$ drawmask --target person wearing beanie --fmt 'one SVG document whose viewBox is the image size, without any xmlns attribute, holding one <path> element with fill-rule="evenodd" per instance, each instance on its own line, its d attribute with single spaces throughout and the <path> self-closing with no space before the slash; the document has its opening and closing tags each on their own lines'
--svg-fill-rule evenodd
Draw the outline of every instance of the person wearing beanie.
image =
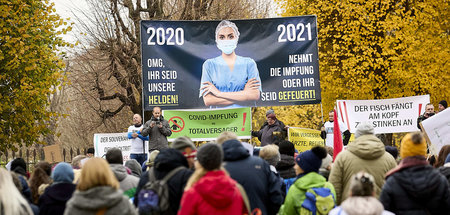
<svg viewBox="0 0 450 215">
<path fill-rule="evenodd" d="M 373 176 L 364 172 L 360 172 L 353 176 L 352 177 L 350 187 L 349 197 L 339 206 L 330 211 L 329 215 L 391 215 L 395 215 L 388 211 L 384 210 L 383 206 L 375 196 L 374 186 L 375 182 Z"/>
<path fill-rule="evenodd" d="M 71 182 L 74 180 L 74 172 L 71 165 L 65 162 L 61 162 L 56 165 L 51 175 L 53 182 L 50 186 L 45 189 L 45 191 L 39 199 L 38 204 L 40 210 L 40 214 L 47 215 L 54 215 L 63 214 L 66 206 L 66 202 L 71 198 L 77 186 Z"/>
<path fill-rule="evenodd" d="M 175 139 L 170 146 L 170 147 L 178 150 L 183 153 L 187 160 L 189 165 L 189 168 L 192 169 L 194 168 L 194 159 L 196 155 L 196 148 L 194 144 L 190 138 L 185 136 L 183 136 Z"/>
<path fill-rule="evenodd" d="M 283 201 L 283 196 L 282 183 L 273 173 L 270 169 L 270 165 L 260 157 L 256 156 L 250 156 L 248 150 L 243 146 L 239 140 L 231 139 L 223 142 L 222 147 L 224 154 L 225 168 L 229 175 L 240 184 L 242 185 L 249 199 L 251 210 L 258 208 L 261 210 L 262 214 L 276 214 Z"/>
<path fill-rule="evenodd" d="M 123 166 L 123 160 L 122 151 L 118 148 L 112 148 L 107 151 L 106 155 L 106 159 L 109 164 L 112 171 L 119 182 L 120 186 L 120 188 L 124 193 L 124 195 L 130 198 L 134 196 L 139 182 L 139 178 L 135 176 L 131 175 L 128 174 L 125 166 Z"/>
<path fill-rule="evenodd" d="M 326 181 L 326 179 L 318 173 L 320 167 L 323 159 L 327 157 L 327 152 L 325 148 L 317 146 L 310 150 L 300 153 L 295 159 L 295 165 L 294 167 L 297 175 L 297 179 L 291 187 L 290 187 L 283 205 L 281 207 L 279 213 L 281 215 L 288 215 L 299 214 L 299 209 L 306 198 L 306 191 L 311 188 L 328 188 L 335 197 L 336 194 L 332 184 Z"/>
<path fill-rule="evenodd" d="M 373 126 L 368 123 L 362 123 L 357 126 L 356 132 L 358 136 L 354 141 L 348 144 L 346 150 L 339 153 L 334 162 L 329 175 L 329 180 L 333 185 L 336 191 L 337 196 L 337 204 L 339 204 L 345 200 L 348 196 L 352 176 L 361 171 L 371 174 L 375 179 L 375 189 L 376 197 L 380 196 L 381 189 L 385 181 L 384 178 L 385 174 L 390 170 L 396 167 L 397 164 L 394 158 L 385 149 L 385 144 L 373 134 Z"/>
<path fill-rule="evenodd" d="M 444 110 L 448 107 L 448 104 L 446 100 L 441 100 L 438 105 L 439 112 L 440 112 Z"/>
<path fill-rule="evenodd" d="M 158 180 L 162 179 L 173 170 L 179 167 L 182 167 L 182 169 L 178 171 L 167 181 L 167 185 L 169 189 L 169 209 L 166 214 L 176 214 L 179 209 L 182 196 L 187 182 L 193 171 L 189 169 L 188 163 L 185 157 L 181 152 L 177 150 L 172 148 L 164 149 L 159 151 L 154 160 L 154 165 L 146 172 L 142 173 L 136 192 L 133 202 L 136 207 L 139 203 L 138 195 L 141 190 L 150 179 L 150 174 L 154 174 L 155 178 Z"/>
<path fill-rule="evenodd" d="M 265 146 L 269 144 L 273 144 L 277 142 L 281 141 L 285 139 L 287 135 L 287 130 L 288 126 L 285 125 L 282 121 L 278 120 L 273 110 L 271 109 L 266 112 L 266 117 L 267 121 L 262 125 L 259 131 L 253 131 L 251 132 L 252 136 L 257 137 L 261 142 L 261 147 Z"/>
<path fill-rule="evenodd" d="M 400 154 L 402 158 L 398 166 L 390 171 L 386 175 L 386 181 L 381 192 L 380 199 L 385 209 L 398 215 L 407 214 L 444 214 L 450 212 L 450 191 L 447 179 L 431 166 L 430 166 L 425 157 L 427 146 L 425 139 L 420 132 L 408 133 L 401 141 Z"/>
<path fill-rule="evenodd" d="M 426 104 L 425 108 L 425 112 L 423 114 L 418 117 L 417 122 L 417 126 L 421 131 L 420 123 L 425 120 L 429 118 L 434 115 L 435 115 L 434 105 L 430 103 Z"/>
<path fill-rule="evenodd" d="M 142 118 L 140 114 L 134 114 L 132 119 L 133 125 L 129 126 L 128 131 L 128 137 L 131 141 L 130 155 L 130 159 L 135 159 L 141 166 L 147 159 L 147 154 L 145 150 L 145 143 L 149 140 L 149 136 L 144 136 L 141 134 L 141 130 L 143 127 L 142 122 Z"/>
<path fill-rule="evenodd" d="M 246 209 L 243 198 L 237 186 L 237 182 L 228 175 L 221 166 L 224 155 L 220 145 L 213 143 L 208 143 L 201 146 L 197 153 L 197 160 L 195 163 L 195 171 L 189 179 L 182 198 L 180 208 L 178 215 L 203 214 L 242 214 L 247 212 Z"/>
</svg>

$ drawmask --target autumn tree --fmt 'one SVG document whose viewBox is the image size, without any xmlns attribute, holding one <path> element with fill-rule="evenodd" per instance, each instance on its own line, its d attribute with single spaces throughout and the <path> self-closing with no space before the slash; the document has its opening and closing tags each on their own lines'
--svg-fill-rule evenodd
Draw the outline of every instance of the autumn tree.
<svg viewBox="0 0 450 215">
<path fill-rule="evenodd" d="M 357 0 L 353 1 L 321 0 L 317 1 L 307 0 L 276 0 L 283 9 L 282 16 L 291 16 L 316 14 L 318 18 L 318 26 L 320 70 L 323 103 L 326 110 L 332 109 L 335 99 L 379 99 L 430 94 L 432 102 L 437 103 L 440 99 L 450 98 L 450 91 L 447 84 L 450 80 L 449 65 L 450 48 L 449 33 L 450 28 L 448 20 L 449 14 L 449 2 L 442 0 L 431 1 L 385 0 Z"/>
<path fill-rule="evenodd" d="M 59 115 L 47 109 L 49 95 L 56 90 L 63 78 L 62 73 L 65 64 L 57 54 L 58 47 L 68 45 L 58 36 L 68 31 L 70 27 L 56 30 L 66 23 L 56 14 L 52 4 L 47 1 L 33 0 L 0 0 L 0 109 L 0 150 L 25 146 L 40 142 L 40 137 L 52 131 L 48 126 L 49 120 Z"/>
</svg>

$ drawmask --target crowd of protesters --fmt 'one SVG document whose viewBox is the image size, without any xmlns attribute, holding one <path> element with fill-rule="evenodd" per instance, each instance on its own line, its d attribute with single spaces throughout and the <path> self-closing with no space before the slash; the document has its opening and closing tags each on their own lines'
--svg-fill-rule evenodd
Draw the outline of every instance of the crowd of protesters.
<svg viewBox="0 0 450 215">
<path fill-rule="evenodd" d="M 287 127 L 277 119 L 273 111 L 268 111 L 267 116 L 269 122 L 253 135 L 267 142 L 260 148 L 240 141 L 234 132 L 223 132 L 214 142 L 202 144 L 198 149 L 189 137 L 179 137 L 165 147 L 152 149 L 147 159 L 143 164 L 135 159 L 124 162 L 121 149 L 110 148 L 104 158 L 93 157 L 93 149 L 89 149 L 89 156 L 76 156 L 71 163 L 50 164 L 46 162 L 38 162 L 30 176 L 23 158 L 15 158 L 6 168 L 0 168 L 0 214 L 189 214 L 303 214 L 307 213 L 316 214 L 450 214 L 450 144 L 442 147 L 433 166 L 427 161 L 427 144 L 421 132 L 407 134 L 402 140 L 399 152 L 396 147 L 385 146 L 375 135 L 372 125 L 365 123 L 358 124 L 355 134 L 355 140 L 347 145 L 344 151 L 340 152 L 333 161 L 331 148 L 318 146 L 306 151 L 298 152 L 292 143 L 281 138 L 270 136 L 267 132 L 284 132 Z M 129 138 L 145 138 L 141 134 L 159 133 L 159 129 L 165 130 L 164 121 L 160 120 L 161 124 L 147 123 L 142 133 L 140 116 L 135 116 L 135 128 Z M 158 207 L 148 207 L 153 203 Z M 156 200 L 151 195 L 158 195 Z M 140 145 L 142 141 L 134 141 Z"/>
</svg>

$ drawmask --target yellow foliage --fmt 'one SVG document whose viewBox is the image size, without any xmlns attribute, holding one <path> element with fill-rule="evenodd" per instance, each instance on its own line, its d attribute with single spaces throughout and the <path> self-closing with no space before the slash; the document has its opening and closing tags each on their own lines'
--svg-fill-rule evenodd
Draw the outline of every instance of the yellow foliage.
<svg viewBox="0 0 450 215">
<path fill-rule="evenodd" d="M 62 24 L 59 16 L 53 13 L 53 3 L 49 5 L 48 1 L 32 0 L 0 0 L 0 72 L 0 90 L 1 94 L 0 109 L 0 150 L 24 145 L 28 146 L 39 141 L 40 136 L 49 133 L 47 122 L 58 114 L 47 110 L 48 98 L 52 88 L 60 84 L 64 63 L 57 55 L 58 47 L 69 45 L 56 35 L 60 32 L 66 32 L 65 27 L 59 31 L 55 30 Z"/>
</svg>

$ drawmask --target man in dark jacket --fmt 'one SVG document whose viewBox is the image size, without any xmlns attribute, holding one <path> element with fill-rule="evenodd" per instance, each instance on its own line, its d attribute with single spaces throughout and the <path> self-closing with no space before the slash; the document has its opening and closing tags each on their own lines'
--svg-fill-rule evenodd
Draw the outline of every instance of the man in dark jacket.
<svg viewBox="0 0 450 215">
<path fill-rule="evenodd" d="M 172 134 L 169 123 L 164 118 L 161 114 L 161 107 L 154 107 L 152 113 L 151 119 L 146 122 L 141 130 L 141 134 L 145 137 L 148 136 L 149 140 L 149 152 L 155 150 L 159 150 L 164 149 L 169 147 L 167 137 Z"/>
<path fill-rule="evenodd" d="M 233 139 L 225 141 L 222 145 L 224 152 L 225 169 L 227 170 L 231 177 L 244 187 L 250 201 L 251 209 L 259 208 L 263 214 L 275 214 L 278 212 L 279 208 L 283 202 L 282 189 L 282 183 L 271 171 L 268 163 L 263 160 L 259 157 L 254 156 L 250 156 L 239 140 Z"/>
<path fill-rule="evenodd" d="M 154 171 L 155 177 L 157 180 L 161 180 L 163 178 L 172 170 L 178 167 L 183 166 L 187 168 L 179 171 L 169 179 L 167 183 L 169 190 L 169 200 L 170 204 L 169 209 L 165 214 L 177 214 L 186 183 L 193 172 L 188 169 L 188 163 L 186 159 L 182 153 L 175 149 L 170 148 L 161 150 L 159 154 L 155 157 L 154 166 L 148 171 Z M 147 171 L 142 174 L 136 190 L 134 201 L 135 206 L 138 206 L 139 201 L 138 198 L 139 193 L 144 186 L 149 180 L 149 172 Z"/>
<path fill-rule="evenodd" d="M 386 210 L 390 211 L 398 215 L 406 214 L 410 215 L 419 214 L 447 214 L 450 210 L 450 192 L 448 183 L 445 177 L 441 175 L 438 171 L 428 164 L 425 157 L 426 153 L 427 145 L 425 140 L 420 132 L 408 134 L 404 137 L 401 144 L 400 155 L 403 159 L 398 166 L 387 173 L 387 179 L 380 196 L 380 200 Z"/>
<path fill-rule="evenodd" d="M 287 127 L 284 123 L 277 119 L 275 114 L 273 110 L 271 109 L 266 112 L 266 116 L 267 120 L 261 127 L 259 131 L 252 131 L 251 134 L 256 137 L 261 141 L 261 146 L 263 146 L 277 142 L 285 139 L 287 135 Z"/>
<path fill-rule="evenodd" d="M 433 104 L 429 103 L 425 106 L 425 110 L 424 114 L 420 115 L 417 120 L 417 126 L 420 130 L 421 129 L 420 124 L 423 121 L 429 118 L 434 115 L 435 115 L 434 106 Z"/>
</svg>

